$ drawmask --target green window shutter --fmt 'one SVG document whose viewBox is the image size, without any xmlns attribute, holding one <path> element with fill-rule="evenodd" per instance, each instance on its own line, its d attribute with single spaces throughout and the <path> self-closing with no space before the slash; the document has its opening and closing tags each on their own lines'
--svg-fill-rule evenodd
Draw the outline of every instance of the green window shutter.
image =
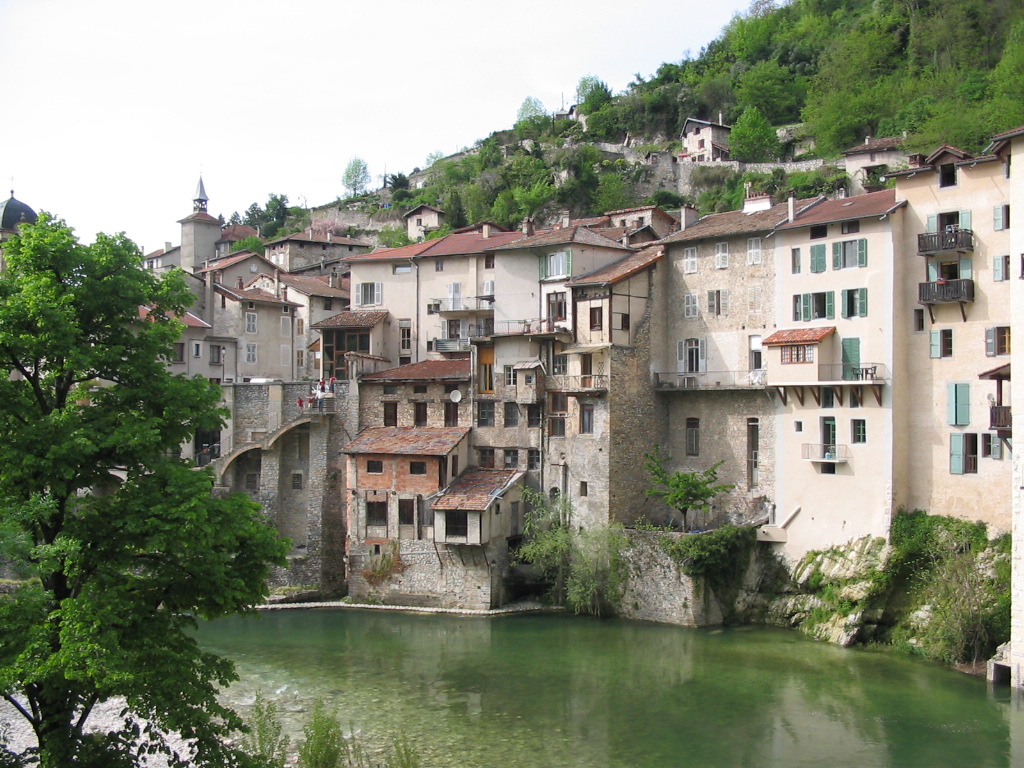
<svg viewBox="0 0 1024 768">
<path fill-rule="evenodd" d="M 984 333 L 985 343 L 985 356 L 992 357 L 996 356 L 996 328 L 986 328 Z"/>
<path fill-rule="evenodd" d="M 966 229 L 970 230 L 972 227 L 972 218 L 970 210 L 961 210 L 959 213 L 959 225 L 962 229 Z"/>
<path fill-rule="evenodd" d="M 841 317 L 846 318 L 850 316 L 848 313 L 849 297 L 849 291 L 844 288 L 841 292 Z"/>
<path fill-rule="evenodd" d="M 950 474 L 964 474 L 964 435 L 959 433 L 954 433 L 950 435 Z"/>
<path fill-rule="evenodd" d="M 927 216 L 926 229 L 927 233 L 936 233 L 938 224 L 937 215 L 933 214 Z"/>
<path fill-rule="evenodd" d="M 858 264 L 861 268 L 867 266 L 867 240 L 863 238 L 858 240 Z"/>
<path fill-rule="evenodd" d="M 824 244 L 816 244 L 811 246 L 811 273 L 820 273 L 826 271 L 826 248 Z"/>
<path fill-rule="evenodd" d="M 955 384 L 956 390 L 956 416 L 958 425 L 966 426 L 970 424 L 970 385 L 966 383 Z"/>
<path fill-rule="evenodd" d="M 811 294 L 801 294 L 801 320 L 807 321 L 812 319 L 812 311 Z"/>
<path fill-rule="evenodd" d="M 826 314 L 826 319 L 834 319 L 835 315 L 834 298 L 834 291 L 830 291 L 825 294 Z"/>
<path fill-rule="evenodd" d="M 956 383 L 947 383 L 947 423 L 950 425 L 957 425 L 957 404 L 956 400 L 957 394 Z"/>
<path fill-rule="evenodd" d="M 927 272 L 928 282 L 934 282 L 938 280 L 939 270 L 938 264 L 930 260 L 927 264 Z"/>
<path fill-rule="evenodd" d="M 835 242 L 832 244 L 833 254 L 833 270 L 841 270 L 843 266 L 843 251 L 841 242 Z"/>
<path fill-rule="evenodd" d="M 862 317 L 866 317 L 868 312 L 868 303 L 867 288 L 860 288 L 858 298 L 858 314 Z"/>
<path fill-rule="evenodd" d="M 932 330 L 930 333 L 930 358 L 940 358 L 941 354 L 941 335 L 939 330 Z"/>
<path fill-rule="evenodd" d="M 573 256 L 572 249 L 568 249 L 566 253 L 566 265 L 567 275 L 573 275 Z"/>
<path fill-rule="evenodd" d="M 972 279 L 972 259 L 968 258 L 961 258 L 959 264 L 959 275 L 960 279 Z"/>
<path fill-rule="evenodd" d="M 547 278 L 547 256 L 542 254 L 539 258 L 539 279 L 543 280 Z"/>
<path fill-rule="evenodd" d="M 998 205 L 993 208 L 993 227 L 996 232 L 1005 229 L 1005 227 L 1003 215 L 1004 209 L 1002 205 Z"/>
<path fill-rule="evenodd" d="M 991 458 L 999 460 L 1002 459 L 1002 444 L 999 436 L 994 434 L 988 436 L 990 440 L 990 454 Z"/>
<path fill-rule="evenodd" d="M 996 256 L 993 261 L 994 281 L 1004 281 L 1008 279 L 1005 268 L 1006 264 L 1006 258 L 1003 256 Z"/>
</svg>

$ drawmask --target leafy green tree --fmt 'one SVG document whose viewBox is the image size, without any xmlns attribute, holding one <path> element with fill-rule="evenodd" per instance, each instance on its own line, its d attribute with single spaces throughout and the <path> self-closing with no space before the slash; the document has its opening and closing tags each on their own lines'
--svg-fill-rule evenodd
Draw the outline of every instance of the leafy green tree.
<svg viewBox="0 0 1024 768">
<path fill-rule="evenodd" d="M 183 327 L 176 318 L 192 301 L 180 272 L 158 277 L 143 269 L 138 247 L 123 235 L 98 235 L 93 245 L 81 245 L 63 222 L 43 213 L 35 225 L 25 225 L 4 245 L 6 268 L 0 275 L 0 357 L 11 374 L 0 379 L 0 498 L 0 557 L 24 577 L 0 603 L 0 694 L 29 722 L 37 739 L 40 766 L 134 766 L 142 753 L 165 753 L 172 766 L 242 766 L 245 756 L 224 740 L 243 723 L 217 699 L 218 687 L 236 678 L 232 663 L 200 649 L 192 632 L 198 621 L 244 612 L 265 597 L 269 563 L 283 563 L 286 547 L 245 496 L 214 497 L 212 473 L 176 457 L 178 448 L 201 430 L 221 428 L 220 391 L 205 379 L 171 375 L 166 366 Z M 122 697 L 125 725 L 90 733 L 84 729 L 96 704 Z M 175 732 L 190 740 L 189 754 L 176 756 L 161 734 Z"/>
<path fill-rule="evenodd" d="M 250 729 L 242 738 L 242 749 L 249 755 L 255 758 L 268 768 L 286 768 L 290 739 L 283 731 L 283 727 L 279 718 L 277 706 L 271 701 L 266 700 L 261 693 L 257 693 L 250 717 Z"/>
<path fill-rule="evenodd" d="M 620 173 L 611 172 L 600 174 L 595 201 L 596 212 L 604 212 L 623 209 L 634 205 L 635 199 L 629 184 Z"/>
<path fill-rule="evenodd" d="M 382 247 L 393 248 L 409 244 L 412 242 L 408 236 L 407 227 L 397 226 L 386 227 L 379 232 L 379 242 Z"/>
<path fill-rule="evenodd" d="M 553 199 L 555 194 L 555 188 L 553 184 L 543 180 L 537 182 L 527 189 L 519 187 L 512 190 L 516 202 L 519 208 L 519 217 L 534 216 L 539 210 Z"/>
<path fill-rule="evenodd" d="M 580 112 L 590 115 L 612 100 L 612 94 L 607 84 L 595 76 L 587 75 L 580 78 L 576 92 L 576 101 Z"/>
<path fill-rule="evenodd" d="M 691 511 L 700 511 L 705 513 L 709 510 L 711 501 L 718 495 L 731 490 L 734 486 L 730 484 L 717 484 L 718 476 L 717 471 L 722 462 L 718 462 L 707 469 L 695 472 L 669 472 L 665 465 L 666 459 L 660 452 L 660 447 L 645 455 L 644 469 L 651 474 L 655 486 L 647 490 L 647 496 L 659 498 L 668 505 L 681 513 L 684 530 L 689 530 L 687 514 Z"/>
<path fill-rule="evenodd" d="M 761 61 L 749 68 L 740 78 L 735 92 L 740 106 L 757 108 L 771 124 L 782 124 L 798 120 L 803 103 L 805 85 L 804 78 L 797 78 L 786 68 L 773 61 Z"/>
<path fill-rule="evenodd" d="M 529 96 L 521 104 L 517 112 L 516 123 L 540 117 L 545 118 L 549 116 L 542 103 L 537 97 Z"/>
<path fill-rule="evenodd" d="M 384 186 L 389 187 L 393 190 L 399 190 L 401 189 L 408 190 L 410 186 L 409 178 L 406 174 L 399 172 L 401 173 L 390 174 L 386 174 L 384 178 Z"/>
<path fill-rule="evenodd" d="M 1024 19 L 1014 26 L 1006 43 L 1002 57 L 991 74 L 992 92 L 993 96 L 991 104 L 991 124 L 995 131 L 1009 130 L 1024 123 Z"/>
<path fill-rule="evenodd" d="M 252 235 L 234 242 L 231 247 L 231 252 L 237 252 L 246 250 L 263 255 L 265 251 L 265 246 L 263 240 L 257 236 Z"/>
<path fill-rule="evenodd" d="M 366 188 L 370 181 L 370 174 L 366 161 L 358 157 L 352 157 L 348 163 L 343 174 L 342 182 L 345 189 L 349 191 L 349 196 L 353 197 L 363 192 Z"/>
<path fill-rule="evenodd" d="M 305 739 L 299 748 L 298 759 L 299 768 L 342 768 L 342 761 L 345 756 L 346 749 L 341 726 L 335 715 L 329 712 L 322 700 L 317 700 L 311 717 L 303 729 Z"/>
<path fill-rule="evenodd" d="M 767 120 L 756 107 L 748 107 L 732 127 L 729 137 L 730 158 L 743 162 L 762 162 L 776 159 L 781 156 L 782 148 L 775 131 Z"/>
</svg>

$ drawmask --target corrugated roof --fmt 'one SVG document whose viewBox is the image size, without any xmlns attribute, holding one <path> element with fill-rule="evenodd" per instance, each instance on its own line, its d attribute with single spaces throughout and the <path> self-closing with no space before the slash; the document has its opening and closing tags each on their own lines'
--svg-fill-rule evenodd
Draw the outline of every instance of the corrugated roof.
<svg viewBox="0 0 1024 768">
<path fill-rule="evenodd" d="M 388 316 L 388 311 L 344 311 L 339 313 L 314 324 L 310 327 L 315 329 L 336 328 L 373 328 Z"/>
<path fill-rule="evenodd" d="M 768 209 L 745 213 L 742 210 L 708 215 L 703 217 L 693 224 L 659 241 L 664 244 L 693 241 L 710 238 L 719 238 L 743 234 L 769 231 L 776 228 L 788 219 L 788 201 L 774 205 Z M 820 197 L 795 200 L 797 215 L 824 199 Z"/>
<path fill-rule="evenodd" d="M 825 201 L 797 215 L 793 222 L 788 222 L 779 226 L 779 230 L 788 230 L 817 224 L 858 219 L 868 217 L 885 215 L 900 207 L 906 205 L 906 201 L 896 201 L 894 188 L 877 192 Z"/>
<path fill-rule="evenodd" d="M 763 340 L 762 344 L 768 346 L 818 343 L 836 331 L 835 326 L 813 328 L 780 330 L 775 332 Z"/>
<path fill-rule="evenodd" d="M 443 494 L 434 500 L 431 506 L 434 510 L 454 510 L 485 511 L 504 488 L 523 474 L 514 470 L 469 468 L 453 482 Z"/>
<path fill-rule="evenodd" d="M 609 265 L 603 267 L 587 275 L 582 275 L 569 280 L 566 284 L 570 286 L 596 285 L 613 284 L 641 272 L 663 256 L 665 249 L 661 246 L 653 246 L 631 254 Z"/>
<path fill-rule="evenodd" d="M 468 381 L 470 376 L 470 361 L 467 357 L 457 359 L 445 359 L 427 360 L 367 374 L 361 377 L 361 381 L 384 382 L 440 380 Z"/>
<path fill-rule="evenodd" d="M 390 454 L 413 455 L 447 455 L 470 433 L 470 428 L 390 427 L 369 427 L 364 429 L 349 443 L 341 450 L 344 454 Z"/>
</svg>

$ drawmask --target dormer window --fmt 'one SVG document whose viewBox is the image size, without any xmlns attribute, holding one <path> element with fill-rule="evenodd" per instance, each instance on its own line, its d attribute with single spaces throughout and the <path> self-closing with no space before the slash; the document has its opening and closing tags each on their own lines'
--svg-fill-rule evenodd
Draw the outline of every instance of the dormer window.
<svg viewBox="0 0 1024 768">
<path fill-rule="evenodd" d="M 955 186 L 957 182 L 956 164 L 950 163 L 939 166 L 939 187 L 946 187 Z"/>
</svg>

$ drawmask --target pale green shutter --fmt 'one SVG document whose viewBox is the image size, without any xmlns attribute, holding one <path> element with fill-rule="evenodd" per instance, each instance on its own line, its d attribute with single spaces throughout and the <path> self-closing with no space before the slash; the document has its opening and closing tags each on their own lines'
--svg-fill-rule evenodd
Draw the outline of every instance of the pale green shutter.
<svg viewBox="0 0 1024 768">
<path fill-rule="evenodd" d="M 927 216 L 926 229 L 927 233 L 933 233 L 937 232 L 938 220 L 936 214 L 932 214 Z"/>
<path fill-rule="evenodd" d="M 861 268 L 867 266 L 867 240 L 863 238 L 858 240 L 858 264 Z"/>
<path fill-rule="evenodd" d="M 841 344 L 841 359 L 843 370 L 842 378 L 845 380 L 851 380 L 858 377 L 860 366 L 860 338 L 843 338 Z"/>
<path fill-rule="evenodd" d="M 547 255 L 541 255 L 539 258 L 539 279 L 543 280 L 547 278 Z"/>
<path fill-rule="evenodd" d="M 858 298 L 858 314 L 862 317 L 866 317 L 868 312 L 867 294 L 868 288 L 860 288 Z"/>
<path fill-rule="evenodd" d="M 958 425 L 966 426 L 970 424 L 970 385 L 967 383 L 959 383 L 955 385 L 956 389 L 956 416 Z"/>
<path fill-rule="evenodd" d="M 812 318 L 811 294 L 801 294 L 801 320 L 806 321 L 811 320 Z"/>
<path fill-rule="evenodd" d="M 996 256 L 993 261 L 994 281 L 1004 281 L 1008 279 L 1006 272 L 1006 256 Z"/>
<path fill-rule="evenodd" d="M 947 383 L 947 423 L 950 425 L 957 425 L 957 384 L 953 383 Z"/>
<path fill-rule="evenodd" d="M 964 474 L 964 435 L 959 433 L 954 433 L 950 435 L 950 473 L 955 474 Z"/>
<path fill-rule="evenodd" d="M 990 440 L 990 456 L 994 459 L 1002 459 L 1002 444 L 998 435 L 993 434 L 987 436 Z"/>
<path fill-rule="evenodd" d="M 972 259 L 968 258 L 961 258 L 959 264 L 959 279 L 972 279 Z"/>
<path fill-rule="evenodd" d="M 566 252 L 566 274 L 570 276 L 573 274 L 572 268 L 573 256 L 572 249 L 568 249 Z"/>
<path fill-rule="evenodd" d="M 996 328 L 985 328 L 985 356 L 992 357 L 996 356 Z"/>
<path fill-rule="evenodd" d="M 834 291 L 830 291 L 825 294 L 826 314 L 826 319 L 834 319 L 835 315 L 834 300 Z"/>
<path fill-rule="evenodd" d="M 1004 219 L 1003 215 L 1004 211 L 1004 207 L 1001 205 L 996 205 L 993 210 L 993 227 L 996 232 L 1005 229 Z"/>
<path fill-rule="evenodd" d="M 970 230 L 972 227 L 972 218 L 970 210 L 961 210 L 959 213 L 959 224 L 960 228 Z"/>
<path fill-rule="evenodd" d="M 937 330 L 932 330 L 930 333 L 930 358 L 941 358 L 941 333 Z"/>
<path fill-rule="evenodd" d="M 843 244 L 840 242 L 835 242 L 832 244 L 833 248 L 833 270 L 841 270 L 843 266 Z"/>
<path fill-rule="evenodd" d="M 939 267 L 937 263 L 930 260 L 927 264 L 927 272 L 928 282 L 934 282 L 938 280 L 939 272 Z"/>
<path fill-rule="evenodd" d="M 850 316 L 848 313 L 849 297 L 849 291 L 844 288 L 841 292 L 841 317 L 846 318 Z"/>
<path fill-rule="evenodd" d="M 811 246 L 811 273 L 820 273 L 826 271 L 826 248 L 824 244 L 816 244 Z"/>
</svg>

